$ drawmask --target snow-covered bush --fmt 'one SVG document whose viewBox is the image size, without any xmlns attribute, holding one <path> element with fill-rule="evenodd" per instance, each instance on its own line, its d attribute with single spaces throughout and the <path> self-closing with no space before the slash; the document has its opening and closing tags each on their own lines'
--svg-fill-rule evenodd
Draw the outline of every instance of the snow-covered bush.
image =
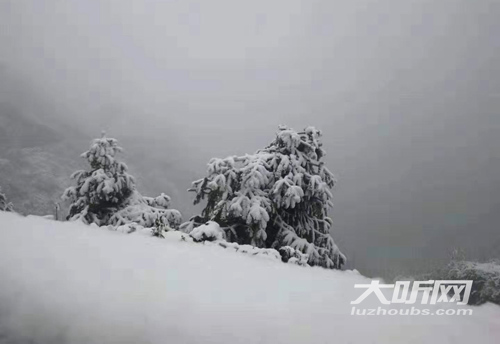
<svg viewBox="0 0 500 344">
<path fill-rule="evenodd" d="M 12 203 L 8 202 L 7 197 L 2 192 L 1 186 L 0 188 L 0 211 L 14 212 L 12 211 L 14 211 Z"/>
<path fill-rule="evenodd" d="M 91 170 L 83 170 L 75 172 L 71 177 L 76 180 L 76 186 L 67 188 L 62 198 L 71 202 L 67 219 L 73 221 L 79 220 L 87 224 L 95 223 L 100 226 L 112 226 L 116 228 L 129 224 L 136 224 L 142 227 L 150 227 L 155 228 L 154 235 L 159 236 L 163 230 L 170 228 L 177 228 L 181 222 L 181 215 L 179 211 L 172 209 L 168 209 L 170 202 L 170 197 L 164 194 L 154 198 L 144 197 L 136 190 L 135 179 L 128 172 L 127 166 L 123 163 L 116 160 L 116 154 L 122 151 L 116 139 L 108 138 L 103 134 L 102 138 L 94 140 L 89 150 L 81 155 L 88 161 Z"/>
<path fill-rule="evenodd" d="M 170 201 L 170 197 L 164 194 L 161 195 L 156 198 L 145 197 L 134 191 L 130 197 L 123 203 L 122 207 L 112 214 L 109 219 L 107 225 L 118 226 L 130 223 L 135 223 L 147 228 L 154 227 L 161 231 L 163 226 L 163 230 L 176 229 L 179 227 L 182 217 L 179 211 L 174 209 L 168 209 Z"/>
<path fill-rule="evenodd" d="M 255 257 L 264 258 L 272 260 L 282 260 L 280 254 L 277 250 L 268 248 L 258 248 L 254 246 L 235 243 L 236 242 L 227 242 L 225 239 L 225 232 L 219 225 L 219 224 L 213 221 L 208 222 L 195 228 L 188 234 L 180 234 L 180 239 L 182 241 L 190 241 L 196 243 L 202 243 L 206 245 L 213 245 L 239 253 Z M 171 237 L 174 235 L 178 235 L 183 231 L 170 231 L 166 233 Z"/>
<path fill-rule="evenodd" d="M 307 255 L 309 264 L 332 268 L 341 268 L 346 259 L 337 247 L 330 234 L 332 222 L 327 215 L 328 209 L 332 207 L 332 189 L 335 182 L 334 177 L 321 160 L 325 153 L 320 142 L 321 132 L 310 126 L 300 133 L 284 127 L 280 127 L 275 139 L 269 146 L 250 155 L 228 157 L 224 159 L 213 158 L 208 165 L 208 173 L 206 177 L 194 182 L 191 191 L 196 192 L 195 205 L 206 198 L 207 204 L 201 215 L 193 218 L 181 226 L 181 230 L 188 232 L 206 221 L 215 221 L 221 226 L 228 241 L 240 244 L 248 244 L 262 248 L 279 248 L 288 246 Z"/>
<path fill-rule="evenodd" d="M 456 249 L 451 253 L 450 262 L 444 265 L 437 266 L 425 273 L 416 274 L 411 277 L 406 277 L 398 276 L 393 280 L 408 280 L 412 281 L 417 280 L 472 280 L 473 282 L 470 296 L 468 304 L 473 305 L 479 305 L 490 302 L 500 305 L 500 260 L 493 259 L 487 262 L 480 262 L 468 260 L 464 251 Z"/>
<path fill-rule="evenodd" d="M 208 222 L 194 229 L 190 232 L 190 236 L 192 237 L 194 241 L 198 242 L 203 241 L 208 241 L 225 240 L 225 233 L 220 227 L 218 223 L 211 221 Z"/>
<path fill-rule="evenodd" d="M 500 305 L 500 261 L 493 260 L 486 263 L 481 263 L 469 261 L 452 261 L 447 267 L 444 274 L 438 277 L 441 279 L 448 280 L 472 280 L 473 282 L 472 289 L 469 300 L 469 304 L 474 305 L 479 305 L 488 302 L 496 303 Z"/>
<path fill-rule="evenodd" d="M 303 253 L 298 250 L 296 250 L 289 246 L 284 246 L 279 249 L 279 252 L 281 256 L 282 261 L 288 263 L 304 266 L 308 266 L 308 255 Z"/>
<path fill-rule="evenodd" d="M 214 243 L 223 248 L 230 250 L 234 250 L 235 252 L 261 258 L 267 258 L 271 260 L 280 260 L 281 258 L 280 254 L 277 250 L 273 249 L 263 248 L 259 248 L 249 245 L 240 245 L 236 243 L 230 243 L 223 240 L 219 240 Z"/>
</svg>

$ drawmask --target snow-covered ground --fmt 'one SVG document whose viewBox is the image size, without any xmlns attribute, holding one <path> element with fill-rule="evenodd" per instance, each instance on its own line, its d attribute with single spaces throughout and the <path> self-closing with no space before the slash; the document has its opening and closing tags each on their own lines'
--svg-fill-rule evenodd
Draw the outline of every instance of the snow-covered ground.
<svg viewBox="0 0 500 344">
<path fill-rule="evenodd" d="M 351 271 L 336 271 L 284 264 L 275 259 L 247 256 L 213 245 L 179 241 L 179 235 L 169 235 L 164 239 L 114 232 L 74 223 L 62 223 L 35 217 L 24 218 L 14 214 L 0 212 L 0 343 L 219 343 L 302 343 L 498 343 L 500 339 L 500 307 L 490 304 L 474 308 L 473 316 L 352 316 L 350 303 L 360 295 L 360 289 L 354 289 L 354 283 L 370 283 L 369 279 Z M 380 306 L 373 294 L 362 306 L 372 308 Z"/>
</svg>

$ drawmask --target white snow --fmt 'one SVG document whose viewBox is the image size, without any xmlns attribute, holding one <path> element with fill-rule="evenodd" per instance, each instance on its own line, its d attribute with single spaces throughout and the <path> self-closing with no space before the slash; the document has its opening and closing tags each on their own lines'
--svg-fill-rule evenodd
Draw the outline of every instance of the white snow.
<svg viewBox="0 0 500 344">
<path fill-rule="evenodd" d="M 213 221 L 210 221 L 202 225 L 195 228 L 189 233 L 192 238 L 196 241 L 209 240 L 209 241 L 222 240 L 225 238 L 225 234 L 219 225 L 219 224 Z"/>
<path fill-rule="evenodd" d="M 35 217 L 24 218 L 15 214 L 0 212 L 0 342 L 5 343 L 182 343 L 288 343 L 497 343 L 500 336 L 500 307 L 490 304 L 474 308 L 474 316 L 352 316 L 350 303 L 360 295 L 359 289 L 354 289 L 354 283 L 370 283 L 368 279 L 352 271 L 339 271 L 284 264 L 276 259 L 259 259 L 211 244 L 194 243 L 180 240 L 184 234 L 177 232 L 162 239 L 136 234 L 125 234 L 76 223 L 62 223 Z M 373 308 L 380 306 L 375 298 L 368 298 L 362 306 Z"/>
</svg>

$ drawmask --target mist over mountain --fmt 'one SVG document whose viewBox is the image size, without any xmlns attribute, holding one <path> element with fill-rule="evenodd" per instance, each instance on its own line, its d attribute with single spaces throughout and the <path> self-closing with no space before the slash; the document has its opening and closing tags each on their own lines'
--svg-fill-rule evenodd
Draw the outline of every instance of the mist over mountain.
<svg viewBox="0 0 500 344">
<path fill-rule="evenodd" d="M 12 73 L 5 65 L 0 70 L 0 145 L 0 184 L 13 202 L 16 203 L 16 209 L 25 214 L 52 214 L 54 210 L 54 202 L 58 202 L 58 195 L 65 183 L 65 174 L 70 173 L 71 168 L 77 166 L 69 157 L 72 152 L 72 141 L 66 138 L 73 137 L 78 143 L 78 134 L 75 130 L 69 131 L 70 127 L 59 121 L 53 121 L 54 117 L 50 114 L 53 110 L 50 105 L 29 82 Z"/>
<path fill-rule="evenodd" d="M 87 149 L 92 138 L 101 136 L 101 131 L 92 130 L 92 125 L 84 127 L 70 120 L 72 118 L 62 111 L 53 100 L 27 81 L 12 73 L 5 67 L 0 70 L 0 148 L 0 183 L 12 202 L 16 204 L 16 210 L 24 214 L 35 214 L 40 215 L 53 214 L 55 210 L 55 203 L 60 203 L 64 212 L 65 208 L 60 198 L 65 188 L 73 183 L 69 176 L 76 170 L 86 168 L 84 161 L 80 158 L 80 154 Z M 119 135 L 120 142 L 126 149 L 120 158 L 128 164 L 137 180 L 140 188 L 146 194 L 156 195 L 162 192 L 169 192 L 175 200 L 180 199 L 179 208 L 189 215 L 190 200 L 185 192 L 195 174 L 178 166 L 181 155 L 166 154 L 165 140 L 159 140 L 153 136 L 131 135 Z M 107 120 L 112 121 L 114 116 L 110 115 Z"/>
</svg>

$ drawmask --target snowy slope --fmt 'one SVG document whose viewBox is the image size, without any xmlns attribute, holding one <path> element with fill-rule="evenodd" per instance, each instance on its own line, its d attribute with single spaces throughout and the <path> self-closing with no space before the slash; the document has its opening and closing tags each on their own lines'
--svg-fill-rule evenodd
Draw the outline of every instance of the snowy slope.
<svg viewBox="0 0 500 344">
<path fill-rule="evenodd" d="M 274 260 L 251 257 L 226 250 L 216 246 L 179 241 L 179 236 L 172 235 L 163 240 L 136 234 L 127 235 L 72 223 L 60 223 L 35 217 L 23 218 L 14 214 L 0 213 L 0 343 L 7 343 L 229 343 L 496 343 L 500 337 L 500 308 L 490 304 L 474 309 L 474 316 L 352 316 L 350 302 L 361 294 L 352 287 L 356 283 L 370 283 L 367 279 L 356 273 L 295 266 Z M 371 299 L 365 306 L 378 307 L 377 299 Z"/>
</svg>

